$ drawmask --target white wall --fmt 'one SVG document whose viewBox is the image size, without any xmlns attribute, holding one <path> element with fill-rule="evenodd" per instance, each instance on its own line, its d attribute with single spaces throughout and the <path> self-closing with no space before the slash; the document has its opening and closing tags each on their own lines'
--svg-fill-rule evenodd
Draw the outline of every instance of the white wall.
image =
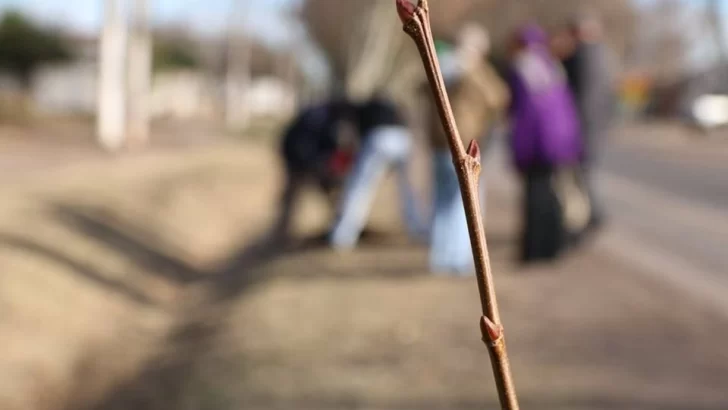
<svg viewBox="0 0 728 410">
<path fill-rule="evenodd" d="M 152 118 L 195 119 L 211 120 L 220 117 L 224 106 L 223 96 L 220 92 L 224 84 L 207 77 L 202 73 L 193 71 L 177 71 L 157 74 L 153 79 L 150 104 Z M 31 87 L 31 98 L 39 113 L 53 115 L 80 113 L 92 114 L 96 111 L 97 91 L 97 65 L 92 62 L 79 62 L 62 65 L 50 65 L 40 68 L 33 77 Z M 297 97 L 294 89 L 275 77 L 258 77 L 251 82 L 239 100 L 250 117 L 269 116 L 290 116 L 296 108 Z"/>
<path fill-rule="evenodd" d="M 31 96 L 36 109 L 42 114 L 75 113 L 91 113 L 96 110 L 97 90 L 97 67 L 95 63 L 84 63 L 53 65 L 48 65 L 38 69 L 32 79 Z"/>
</svg>

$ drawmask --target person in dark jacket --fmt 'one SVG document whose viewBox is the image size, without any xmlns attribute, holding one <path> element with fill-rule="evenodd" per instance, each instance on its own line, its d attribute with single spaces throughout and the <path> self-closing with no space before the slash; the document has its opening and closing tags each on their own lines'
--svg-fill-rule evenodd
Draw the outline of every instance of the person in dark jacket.
<svg viewBox="0 0 728 410">
<path fill-rule="evenodd" d="M 357 108 L 357 131 L 359 135 L 360 147 L 352 171 L 347 180 L 341 198 L 338 216 L 329 238 L 332 247 L 341 250 L 349 250 L 356 246 L 360 235 L 367 221 L 377 187 L 387 172 L 392 171 L 396 173 L 402 212 L 409 233 L 415 237 L 421 236 L 424 232 L 409 176 L 409 168 L 413 142 L 411 133 L 401 113 L 394 103 L 379 93 L 361 104 Z"/>
<path fill-rule="evenodd" d="M 274 228 L 274 235 L 279 239 L 287 239 L 290 233 L 291 221 L 300 194 L 306 186 L 314 186 L 330 199 L 332 205 L 336 200 L 336 196 L 348 173 L 356 145 L 352 131 L 355 125 L 355 108 L 352 103 L 343 98 L 335 98 L 319 104 L 305 108 L 296 116 L 283 133 L 280 149 L 280 155 L 283 161 L 285 178 L 284 187 L 280 201 L 280 207 L 278 219 Z"/>
<path fill-rule="evenodd" d="M 603 142 L 613 111 L 613 87 L 607 48 L 602 39 L 602 28 L 598 18 L 584 14 L 573 19 L 568 29 L 572 42 L 572 51 L 563 61 L 571 91 L 574 95 L 579 113 L 584 144 L 584 153 L 581 163 L 582 182 L 585 187 L 590 203 L 590 217 L 584 232 L 589 232 L 603 223 L 603 209 L 595 194 L 594 169 L 599 158 L 600 146 Z"/>
</svg>

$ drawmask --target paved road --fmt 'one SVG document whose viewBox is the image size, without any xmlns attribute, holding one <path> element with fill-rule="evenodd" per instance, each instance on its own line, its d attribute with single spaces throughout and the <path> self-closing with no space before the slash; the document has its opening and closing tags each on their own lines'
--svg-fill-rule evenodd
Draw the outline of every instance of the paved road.
<svg viewBox="0 0 728 410">
<path fill-rule="evenodd" d="M 679 152 L 652 149 L 648 145 L 619 141 L 606 147 L 598 178 L 600 196 L 608 212 L 610 224 L 596 245 L 617 258 L 629 261 L 660 281 L 668 283 L 692 295 L 696 301 L 701 301 L 728 315 L 728 160 L 722 162 L 719 156 L 708 156 L 704 159 L 682 158 Z M 491 172 L 502 172 L 507 165 L 501 145 L 487 162 Z M 499 186 L 504 189 L 513 189 L 513 183 Z M 492 189 L 497 190 L 498 181 L 491 182 Z"/>
<path fill-rule="evenodd" d="M 606 150 L 601 175 L 602 198 L 612 217 L 612 228 L 600 244 L 615 255 L 643 266 L 646 272 L 691 294 L 694 298 L 712 306 L 728 315 L 728 164 L 715 157 L 701 159 L 691 158 L 687 160 L 681 157 L 679 152 L 657 152 L 647 147 L 624 143 L 610 145 Z"/>
<path fill-rule="evenodd" d="M 678 153 L 655 152 L 646 147 L 621 143 L 610 146 L 606 151 L 601 174 L 602 198 L 610 213 L 613 225 L 602 244 L 616 255 L 642 265 L 657 278 L 670 282 L 701 300 L 728 314 L 728 163 L 712 158 L 683 160 Z"/>
<path fill-rule="evenodd" d="M 645 147 L 621 143 L 607 146 L 603 167 L 608 173 L 632 180 L 636 183 L 647 185 L 654 189 L 705 205 L 728 211 L 728 156 L 724 163 L 717 158 L 708 157 L 701 159 L 692 158 L 682 161 L 679 152 L 669 153 L 652 151 Z M 726 151 L 728 151 L 728 142 L 726 142 Z"/>
</svg>

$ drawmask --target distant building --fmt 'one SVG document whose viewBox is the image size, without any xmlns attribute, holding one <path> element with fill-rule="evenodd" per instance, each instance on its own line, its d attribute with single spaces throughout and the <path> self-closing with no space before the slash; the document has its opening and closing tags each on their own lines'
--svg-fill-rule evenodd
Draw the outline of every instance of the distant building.
<svg viewBox="0 0 728 410">
<path fill-rule="evenodd" d="M 80 60 L 68 63 L 44 65 L 37 69 L 32 78 L 30 91 L 32 101 L 37 112 L 43 115 L 86 114 L 94 113 L 96 108 L 97 90 L 97 63 Z"/>
<path fill-rule="evenodd" d="M 254 78 L 249 85 L 247 92 L 243 98 L 243 103 L 250 107 L 249 114 L 252 117 L 265 117 L 288 116 L 292 115 L 296 107 L 296 92 L 291 86 L 275 76 L 266 76 Z"/>
<path fill-rule="evenodd" d="M 92 37 L 75 36 L 71 38 L 76 46 L 76 59 L 68 63 L 43 65 L 32 76 L 30 91 L 31 100 L 37 112 L 43 115 L 60 115 L 93 114 L 96 108 L 97 90 L 97 60 L 98 56 L 97 39 Z M 224 80 L 212 70 L 198 71 L 186 69 L 185 70 L 160 72 L 155 74 L 150 95 L 151 113 L 153 119 L 181 119 L 212 120 L 221 118 L 224 110 Z M 240 92 L 239 102 L 249 118 L 260 117 L 290 116 L 296 108 L 298 97 L 297 90 L 291 82 L 274 75 L 264 75 L 256 64 L 252 78 Z"/>
</svg>

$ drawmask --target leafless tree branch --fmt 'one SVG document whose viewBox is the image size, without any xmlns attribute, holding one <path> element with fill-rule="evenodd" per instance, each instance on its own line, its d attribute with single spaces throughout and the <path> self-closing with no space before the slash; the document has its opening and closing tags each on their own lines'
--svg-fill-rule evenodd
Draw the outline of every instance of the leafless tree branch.
<svg viewBox="0 0 728 410">
<path fill-rule="evenodd" d="M 459 135 L 445 87 L 438 60 L 434 50 L 427 0 L 420 0 L 416 7 L 407 0 L 397 0 L 397 10 L 404 25 L 404 30 L 416 43 L 432 90 L 434 94 L 439 115 L 446 131 L 462 194 L 476 269 L 477 279 L 483 315 L 480 321 L 482 338 L 489 351 L 497 389 L 502 409 L 515 410 L 519 408 L 505 344 L 504 333 L 500 318 L 492 276 L 488 251 L 479 201 L 478 188 L 479 175 L 481 171 L 480 152 L 477 142 L 472 140 L 466 151 Z"/>
</svg>

